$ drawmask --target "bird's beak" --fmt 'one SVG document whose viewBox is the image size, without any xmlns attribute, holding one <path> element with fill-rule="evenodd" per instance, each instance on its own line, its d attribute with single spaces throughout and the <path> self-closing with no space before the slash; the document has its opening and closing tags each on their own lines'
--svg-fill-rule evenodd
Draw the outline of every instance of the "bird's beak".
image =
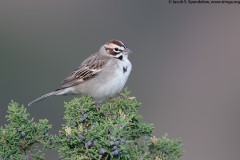
<svg viewBox="0 0 240 160">
<path fill-rule="evenodd" d="M 126 54 L 133 53 L 130 49 L 126 48 L 124 51 Z"/>
</svg>

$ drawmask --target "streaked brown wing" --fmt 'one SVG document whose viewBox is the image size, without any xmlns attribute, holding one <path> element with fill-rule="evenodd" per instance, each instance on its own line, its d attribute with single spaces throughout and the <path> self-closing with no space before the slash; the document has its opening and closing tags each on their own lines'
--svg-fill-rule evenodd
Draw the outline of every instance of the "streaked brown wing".
<svg viewBox="0 0 240 160">
<path fill-rule="evenodd" d="M 103 67 L 107 62 L 108 61 L 108 57 L 102 56 L 97 55 L 99 54 L 94 54 L 87 59 L 75 70 L 67 77 L 62 81 L 62 84 L 60 88 L 58 89 L 57 90 L 66 88 L 77 85 L 87 80 L 94 78 L 98 73 L 102 71 Z"/>
</svg>

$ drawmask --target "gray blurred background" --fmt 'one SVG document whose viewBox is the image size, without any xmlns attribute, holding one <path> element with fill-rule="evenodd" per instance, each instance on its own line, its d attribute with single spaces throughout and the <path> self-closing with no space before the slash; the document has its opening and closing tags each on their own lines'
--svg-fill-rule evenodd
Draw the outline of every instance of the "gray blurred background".
<svg viewBox="0 0 240 160">
<path fill-rule="evenodd" d="M 11 99 L 25 105 L 33 99 L 58 87 L 63 79 L 85 59 L 91 54 L 98 50 L 101 45 L 111 39 L 116 38 L 125 42 L 134 53 L 129 57 L 133 65 L 133 70 L 126 85 L 142 104 L 140 111 L 146 122 L 152 123 L 156 126 L 155 131 L 155 136 L 162 136 L 165 132 L 172 138 L 180 137 L 184 143 L 184 160 L 239 160 L 240 126 L 239 127 L 240 114 L 240 55 L 239 51 L 240 33 L 239 5 L 228 5 L 224 4 L 212 5 L 169 4 L 168 0 L 162 1 L 113 1 L 109 0 L 99 1 L 54 1 L 50 0 L 32 1 L 9 1 L 0 1 L 0 125 L 5 124 L 6 108 Z M 54 125 L 51 133 L 56 133 L 60 129 L 64 112 L 63 102 L 70 100 L 72 96 L 66 97 L 53 97 L 27 108 L 35 119 L 46 118 Z M 57 159 L 57 153 L 52 151 L 47 153 L 47 159 Z"/>
</svg>

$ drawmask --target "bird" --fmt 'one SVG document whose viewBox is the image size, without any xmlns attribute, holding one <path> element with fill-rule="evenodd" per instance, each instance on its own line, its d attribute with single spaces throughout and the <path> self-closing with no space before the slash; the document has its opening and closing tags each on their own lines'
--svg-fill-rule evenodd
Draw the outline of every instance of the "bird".
<svg viewBox="0 0 240 160">
<path fill-rule="evenodd" d="M 121 41 L 116 39 L 114 39 L 109 41 L 100 47 L 99 51 L 93 54 L 86 59 L 81 63 L 79 67 L 72 72 L 63 80 L 61 85 L 55 90 L 49 93 L 43 95 L 30 102 L 28 106 L 52 96 L 67 95 L 87 95 L 92 97 L 95 102 L 99 103 L 103 102 L 109 98 L 112 97 L 121 91 L 125 85 L 132 69 L 132 65 L 128 58 L 129 54 L 133 52 Z"/>
</svg>

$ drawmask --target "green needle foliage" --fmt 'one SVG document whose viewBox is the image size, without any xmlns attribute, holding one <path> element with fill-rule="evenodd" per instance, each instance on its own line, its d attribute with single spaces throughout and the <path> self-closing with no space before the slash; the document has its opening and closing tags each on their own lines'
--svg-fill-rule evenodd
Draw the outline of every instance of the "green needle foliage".
<svg viewBox="0 0 240 160">
<path fill-rule="evenodd" d="M 43 159 L 43 155 L 42 151 L 44 150 L 43 144 L 44 145 L 47 145 L 48 139 L 47 132 L 52 126 L 48 124 L 48 120 L 41 120 L 37 123 L 34 122 L 34 119 L 29 119 L 29 113 L 26 112 L 26 108 L 23 106 L 21 106 L 17 103 L 12 101 L 8 107 L 8 114 L 6 117 L 9 124 L 0 127 L 0 160 L 6 160 L 11 159 L 16 160 L 27 159 L 25 160 L 32 159 Z M 37 145 L 42 143 L 43 145 Z"/>
<path fill-rule="evenodd" d="M 8 109 L 7 119 L 10 123 L 0 128 L 0 135 L 2 138 L 0 141 L 0 160 L 4 159 L 43 159 L 42 153 L 44 149 L 49 148 L 58 150 L 60 159 L 65 160 L 145 160 L 175 160 L 182 156 L 182 142 L 178 139 L 169 139 L 166 135 L 160 138 L 153 137 L 153 125 L 144 123 L 141 116 L 138 112 L 140 104 L 135 97 L 131 97 L 128 91 L 126 90 L 115 98 L 107 101 L 106 103 L 99 105 L 92 101 L 91 97 L 83 96 L 80 98 L 76 98 L 64 104 L 66 109 L 64 118 L 66 123 L 62 125 L 62 128 L 57 135 L 49 135 L 47 131 L 51 128 L 47 120 L 41 120 L 37 123 L 33 122 L 33 119 L 29 121 L 29 115 L 23 106 L 19 107 L 18 103 L 11 102 Z M 34 145 L 35 143 L 39 143 L 42 145 Z M 41 148 L 38 146 L 46 146 Z"/>
</svg>

